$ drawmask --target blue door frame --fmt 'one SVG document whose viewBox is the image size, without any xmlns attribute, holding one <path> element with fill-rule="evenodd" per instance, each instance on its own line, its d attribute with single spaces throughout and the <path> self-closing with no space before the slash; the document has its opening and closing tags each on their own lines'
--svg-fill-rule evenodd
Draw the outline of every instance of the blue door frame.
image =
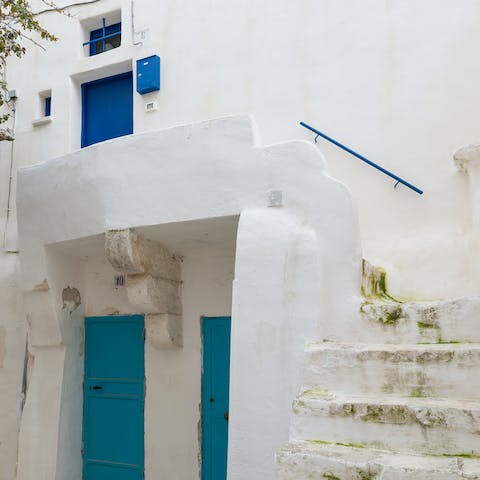
<svg viewBox="0 0 480 480">
<path fill-rule="evenodd" d="M 85 364 L 84 385 L 83 480 L 142 480 L 144 471 L 144 317 L 139 315 L 124 316 L 90 317 L 85 318 Z"/>
<path fill-rule="evenodd" d="M 132 72 L 125 73 L 100 79 L 82 84 L 82 123 L 81 144 L 82 148 L 99 142 L 133 133 L 133 83 Z"/>
<path fill-rule="evenodd" d="M 225 480 L 227 473 L 228 434 L 229 396 L 230 348 L 231 317 L 202 317 L 203 354 L 202 373 L 202 480 Z"/>
</svg>

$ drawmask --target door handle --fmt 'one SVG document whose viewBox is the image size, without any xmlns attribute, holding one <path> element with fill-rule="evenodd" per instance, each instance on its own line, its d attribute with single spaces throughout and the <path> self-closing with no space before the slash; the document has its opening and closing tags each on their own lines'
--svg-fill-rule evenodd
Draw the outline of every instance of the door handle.
<svg viewBox="0 0 480 480">
<path fill-rule="evenodd" d="M 98 385 L 93 385 L 95 386 L 90 386 L 89 389 L 92 390 L 99 390 L 103 389 L 103 387 Z"/>
<path fill-rule="evenodd" d="M 229 419 L 229 413 L 228 411 L 224 413 L 224 418 L 227 422 Z"/>
</svg>

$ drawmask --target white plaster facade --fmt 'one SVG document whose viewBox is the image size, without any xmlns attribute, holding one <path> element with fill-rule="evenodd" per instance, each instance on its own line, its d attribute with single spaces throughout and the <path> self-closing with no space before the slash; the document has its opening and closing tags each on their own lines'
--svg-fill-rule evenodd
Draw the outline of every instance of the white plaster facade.
<svg viewBox="0 0 480 480">
<path fill-rule="evenodd" d="M 111 287 L 114 271 L 105 258 L 103 236 L 107 230 L 131 228 L 183 255 L 183 348 L 163 350 L 146 343 L 147 372 L 181 387 L 156 413 L 147 404 L 158 404 L 159 383 L 147 388 L 146 477 L 198 478 L 199 315 L 232 314 L 232 367 L 229 478 L 273 478 L 271 455 L 288 437 L 290 404 L 301 382 L 297 371 L 305 339 L 342 337 L 343 330 L 362 332 L 355 322 L 359 294 L 360 244 L 365 257 L 388 270 L 390 291 L 403 298 L 440 299 L 478 294 L 476 169 L 468 153 L 468 172 L 456 170 L 451 156 L 458 146 L 477 140 L 476 114 L 480 98 L 476 93 L 480 72 L 477 56 L 479 5 L 477 1 L 389 1 L 209 2 L 101 0 L 68 8 L 69 17 L 44 12 L 39 19 L 61 39 L 45 51 L 33 47 L 25 58 L 8 64 L 7 81 L 18 91 L 15 144 L 0 142 L 0 232 L 5 240 L 0 259 L 0 479 L 24 478 L 65 479 L 80 478 L 82 335 L 83 315 L 137 312 L 122 292 Z M 80 146 L 80 83 L 134 69 L 135 60 L 155 53 L 162 58 L 162 90 L 143 96 L 134 93 L 134 135 L 76 152 Z M 318 144 L 329 160 L 329 172 L 348 186 L 359 216 L 359 229 L 348 191 L 325 175 L 322 158 L 313 146 L 300 142 L 261 147 L 291 140 L 312 140 L 313 135 L 297 125 L 302 119 L 423 188 L 423 197 L 401 187 L 394 190 L 392 181 L 325 143 Z M 112 14 L 122 20 L 122 47 L 90 58 L 81 45 L 92 19 Z M 75 285 L 82 294 L 82 305 L 71 314 L 62 308 L 61 291 L 67 285 Z M 30 343 L 29 389 L 18 438 L 27 329 Z M 35 127 L 32 122 L 40 116 L 39 92 L 52 90 L 52 121 Z M 154 447 L 160 424 L 170 432 L 167 463 Z M 254 115 L 262 140 L 248 117 L 242 116 L 176 128 L 170 127 L 246 111 Z M 268 208 L 269 190 L 282 190 L 284 206 Z M 172 403 L 186 415 L 179 426 L 168 412 Z M 260 362 L 266 377 L 244 378 Z M 157 101 L 157 111 L 145 113 L 146 101 Z M 17 233 L 16 197 L 19 202 L 20 242 Z M 18 197 L 16 171 L 24 169 Z M 265 434 L 252 445 L 253 432 Z M 167 182 L 169 190 L 157 188 Z"/>
<path fill-rule="evenodd" d="M 249 117 L 240 116 L 136 135 L 102 143 L 21 171 L 18 186 L 18 203 L 22 280 L 29 317 L 30 345 L 35 357 L 20 433 L 18 478 L 80 478 L 81 416 L 82 315 L 153 313 L 113 289 L 113 269 L 104 262 L 104 231 L 133 228 L 150 241 L 158 241 L 182 257 L 183 348 L 156 349 L 152 331 L 147 328 L 146 371 L 146 478 L 168 477 L 193 478 L 198 474 L 198 434 L 201 369 L 199 323 L 201 315 L 232 315 L 229 478 L 261 475 L 273 479 L 273 454 L 288 439 L 290 404 L 300 386 L 299 372 L 305 340 L 322 334 L 321 318 L 343 318 L 334 328 L 340 330 L 352 322 L 358 307 L 360 260 L 355 218 L 347 189 L 324 173 L 324 161 L 316 148 L 306 142 L 291 142 L 263 148 L 254 143 L 254 125 Z M 86 312 L 79 308 L 71 314 L 62 306 L 61 292 L 68 285 L 79 289 Z M 269 207 L 269 191 L 283 191 L 283 206 Z M 48 443 L 40 432 L 48 430 L 52 438 Z M 42 216 L 42 227 L 34 220 Z M 60 183 L 57 174 L 63 172 Z"/>
</svg>

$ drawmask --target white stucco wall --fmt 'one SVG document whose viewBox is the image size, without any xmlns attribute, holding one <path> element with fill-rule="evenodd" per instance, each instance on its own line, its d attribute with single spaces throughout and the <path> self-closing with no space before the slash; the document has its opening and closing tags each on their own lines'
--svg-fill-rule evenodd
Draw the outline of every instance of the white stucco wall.
<svg viewBox="0 0 480 480">
<path fill-rule="evenodd" d="M 235 402 L 231 407 L 230 421 L 235 427 L 229 431 L 229 450 L 228 479 L 241 480 L 247 478 L 274 479 L 271 464 L 271 454 L 279 449 L 289 434 L 289 424 L 282 420 L 290 416 L 291 402 L 300 388 L 300 373 L 305 342 L 325 333 L 328 295 L 318 299 L 318 291 L 324 291 L 328 280 L 320 273 L 325 271 L 317 233 L 297 218 L 282 209 L 271 211 L 259 210 L 243 211 L 240 222 L 237 245 L 232 332 L 231 377 L 231 396 Z"/>
<path fill-rule="evenodd" d="M 480 75 L 480 67 L 469 60 L 477 55 L 479 4 L 473 0 L 452 3 L 445 0 L 391 2 L 380 0 L 344 2 L 306 0 L 297 5 L 290 2 L 214 2 L 199 0 L 193 5 L 178 1 L 134 3 L 135 31 L 148 29 L 142 45 L 131 45 L 131 1 L 106 0 L 70 9 L 71 18 L 46 12 L 39 18 L 62 39 L 45 52 L 35 48 L 20 62 L 12 61 L 7 71 L 11 86 L 19 89 L 16 153 L 17 166 L 45 160 L 78 148 L 80 140 L 80 83 L 130 69 L 135 60 L 154 53 L 162 57 L 162 90 L 143 96 L 134 93 L 136 132 L 239 112 L 254 113 L 266 144 L 300 137 L 311 140 L 313 136 L 297 125 L 303 119 L 421 187 L 426 193 L 421 197 L 405 188 L 394 189 L 392 181 L 321 140 L 319 147 L 327 154 L 330 172 L 349 186 L 359 210 L 362 240 L 366 258 L 389 269 L 391 289 L 397 294 L 417 298 L 439 298 L 474 293 L 472 275 L 467 268 L 469 251 L 464 235 L 471 228 L 465 178 L 454 169 L 450 157 L 457 146 L 476 140 L 475 113 L 479 101 L 475 91 Z M 121 48 L 93 57 L 86 57 L 81 43 L 84 35 L 80 21 L 118 9 L 122 10 L 123 38 Z M 52 88 L 52 124 L 32 128 L 31 120 L 39 116 L 38 92 Z M 146 101 L 156 100 L 159 110 L 147 114 L 144 110 Z"/>
<path fill-rule="evenodd" d="M 225 252 L 219 257 L 218 251 L 205 249 L 186 253 L 182 264 L 184 316 L 183 321 L 183 349 L 157 350 L 147 341 L 146 346 L 146 366 L 147 392 L 145 409 L 146 443 L 146 478 L 199 478 L 200 461 L 199 422 L 200 423 L 202 351 L 200 328 L 200 316 L 223 316 L 231 314 L 232 283 L 234 271 L 234 252 Z"/>
<path fill-rule="evenodd" d="M 162 477 L 184 479 L 198 478 L 200 465 L 199 424 L 200 419 L 202 350 L 200 330 L 200 316 L 220 316 L 231 315 L 232 284 L 234 272 L 234 245 L 220 250 L 206 244 L 201 248 L 179 247 L 182 253 L 183 303 L 183 347 L 163 350 L 154 347 L 148 337 L 145 346 L 145 367 L 146 387 L 145 410 L 145 477 L 153 479 Z M 102 250 L 101 239 L 96 239 L 95 248 L 84 262 L 85 280 L 84 287 L 86 316 L 139 313 L 128 301 L 125 288 L 114 288 L 113 280 L 115 272 L 104 256 L 98 256 L 98 250 Z M 83 328 L 70 345 L 73 354 L 81 350 L 81 355 L 76 357 L 76 364 L 71 364 L 64 377 L 72 391 L 80 385 L 83 379 Z M 64 444 L 68 445 L 72 438 L 77 446 L 82 437 L 81 423 L 77 422 L 82 415 L 71 406 L 72 400 L 82 398 L 82 393 L 63 398 L 71 411 L 64 416 L 70 421 L 64 430 Z M 69 467 L 68 471 L 57 472 L 57 478 L 66 480 L 80 478 L 81 462 L 62 459 L 62 464 Z M 80 257 L 85 257 L 85 252 L 79 254 L 72 243 L 70 250 Z"/>
<path fill-rule="evenodd" d="M 274 452 L 288 437 L 290 402 L 299 387 L 301 354 L 305 341 L 327 333 L 338 336 L 354 320 L 359 307 L 360 256 L 356 218 L 347 189 L 325 174 L 323 157 L 307 142 L 291 142 L 265 147 L 257 145 L 254 125 L 248 116 L 238 116 L 127 137 L 97 145 L 21 171 L 18 196 L 20 244 L 23 286 L 30 321 L 31 347 L 43 362 L 34 362 L 31 384 L 34 388 L 26 406 L 21 428 L 19 480 L 28 479 L 35 470 L 38 479 L 69 478 L 79 461 L 81 365 L 77 317 L 83 316 L 80 308 L 67 317 L 57 298 L 66 284 L 86 285 L 80 289 L 86 314 L 141 313 L 129 306 L 123 293 L 112 290 L 113 270 L 92 257 L 91 250 L 103 257 L 103 233 L 109 229 L 135 228 L 148 239 L 160 242 L 185 257 L 182 265 L 184 346 L 176 351 L 155 351 L 146 339 L 146 478 L 150 480 L 163 473 L 187 480 L 198 474 L 198 432 L 201 358 L 200 315 L 232 315 L 229 479 L 242 479 L 253 468 L 262 479 L 274 479 Z M 35 433 L 44 429 L 57 439 L 74 438 L 50 449 Z M 271 190 L 282 192 L 282 205 L 270 207 Z M 45 403 L 51 405 L 49 416 L 41 417 L 38 412 Z M 229 219 L 240 217 L 237 233 L 236 223 Z M 50 379 L 46 386 L 39 382 L 41 378 Z M 75 394 L 76 401 L 63 406 Z M 168 437 L 168 447 L 160 448 Z"/>
<path fill-rule="evenodd" d="M 114 288 L 114 276 L 116 272 L 101 253 L 104 248 L 104 239 L 100 236 L 88 241 L 88 247 L 73 241 L 50 247 L 48 257 L 53 284 L 52 288 L 57 297 L 54 301 L 61 324 L 62 345 L 45 348 L 30 348 L 34 360 L 31 371 L 35 373 L 30 380 L 27 406 L 20 444 L 22 452 L 19 461 L 19 478 L 48 478 L 44 472 L 51 472 L 57 480 L 81 479 L 82 459 L 82 438 L 84 342 L 84 316 L 134 314 L 139 311 L 128 302 L 125 287 Z M 200 328 L 202 316 L 231 316 L 232 289 L 235 253 L 236 220 L 228 221 L 228 239 L 220 246 L 213 246 L 206 237 L 202 246 L 195 246 L 195 241 L 177 246 L 182 258 L 183 348 L 157 349 L 147 336 L 145 344 L 145 367 L 146 387 L 145 410 L 145 475 L 146 479 L 165 478 L 191 479 L 199 477 L 200 459 L 199 424 L 200 420 L 202 351 Z M 73 312 L 66 311 L 58 294 L 67 286 L 79 288 L 83 303 Z M 45 396 L 60 403 L 51 402 L 47 414 L 43 413 Z"/>
<path fill-rule="evenodd" d="M 17 88 L 17 131 L 12 160 L 9 143 L 0 143 L 0 233 L 5 223 L 10 163 L 13 159 L 12 199 L 16 193 L 16 169 L 74 151 L 80 145 L 80 83 L 129 70 L 137 59 L 156 53 L 162 57 L 162 91 L 142 96 L 134 93 L 134 125 L 135 133 L 236 112 L 252 112 L 261 128 L 264 144 L 299 138 L 310 140 L 314 137 L 297 125 L 303 119 L 426 190 L 422 198 L 402 187 L 393 190 L 392 181 L 322 141 L 318 145 L 327 156 L 329 172 L 349 186 L 359 213 L 360 233 L 365 258 L 388 269 L 390 290 L 396 295 L 419 299 L 450 297 L 477 293 L 478 273 L 472 266 L 476 243 L 470 242 L 471 220 L 466 177 L 454 169 L 450 155 L 458 146 L 478 139 L 475 117 L 480 99 L 476 91 L 480 78 L 480 65 L 470 60 L 478 55 L 480 5 L 474 0 L 455 2 L 430 0 L 395 2 L 384 0 L 337 2 L 330 0 L 303 0 L 300 4 L 283 1 L 182 2 L 171 0 L 159 3 L 153 0 L 134 3 L 135 31 L 148 30 L 142 45 L 132 46 L 130 0 L 104 0 L 70 9 L 70 17 L 47 13 L 40 15 L 41 22 L 59 36 L 60 41 L 44 50 L 32 48 L 23 60 L 11 59 L 6 74 L 11 88 Z M 25 318 L 15 291 L 17 263 L 14 253 L 1 255 L 0 330 L 4 327 L 7 352 L 0 374 L 0 408 L 10 413 L 0 419 L 0 478 L 10 478 L 15 469 L 16 435 L 25 335 Z M 84 57 L 82 21 L 120 8 L 122 12 L 122 47 L 95 57 Z M 33 128 L 32 121 L 40 116 L 39 92 L 52 89 L 52 123 Z M 12 201 L 6 248 L 14 250 L 18 247 L 15 205 Z M 145 114 L 145 102 L 157 100 L 159 110 Z"/>
<path fill-rule="evenodd" d="M 26 324 L 25 313 L 22 308 L 22 297 L 18 282 L 18 260 L 15 255 L 0 253 L 0 260 L 1 264 L 0 271 L 0 408 L 1 413 L 0 418 L 0 480 L 8 480 L 14 477 L 16 470 L 17 443 L 20 415 L 21 394 L 26 342 Z"/>
<path fill-rule="evenodd" d="M 7 252 L 2 248 L 0 254 L 0 412 L 0 480 L 9 480 L 15 477 L 16 465 L 18 434 L 22 393 L 22 383 L 27 335 L 25 312 L 23 308 L 23 300 L 19 283 L 19 263 L 18 254 Z M 11 145 L 5 142 L 0 142 L 0 232 L 2 245 L 3 246 L 8 198 L 9 161 Z"/>
</svg>

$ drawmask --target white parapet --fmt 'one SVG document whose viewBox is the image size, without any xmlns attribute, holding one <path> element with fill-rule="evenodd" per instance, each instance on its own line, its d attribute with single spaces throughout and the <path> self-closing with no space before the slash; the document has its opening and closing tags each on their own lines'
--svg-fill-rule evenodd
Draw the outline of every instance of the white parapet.
<svg viewBox="0 0 480 480">
<path fill-rule="evenodd" d="M 200 318 L 204 315 L 232 316 L 228 478 L 235 480 L 250 478 L 274 479 L 274 452 L 287 441 L 291 401 L 300 386 L 300 367 L 305 341 L 329 334 L 339 338 L 355 326 L 359 308 L 361 260 L 356 216 L 348 189 L 326 174 L 323 156 L 309 142 L 295 141 L 263 147 L 257 144 L 257 130 L 250 116 L 242 115 L 128 136 L 104 142 L 20 171 L 18 182 L 18 206 L 23 288 L 28 296 L 46 300 L 25 304 L 40 351 L 62 343 L 66 359 L 58 355 L 56 369 L 65 371 L 56 388 L 46 392 L 35 388 L 27 397 L 20 446 L 19 480 L 30 480 L 33 470 L 43 479 L 69 480 L 80 476 L 81 406 L 83 315 L 146 314 L 145 472 L 147 480 L 162 476 L 192 478 L 198 471 L 197 455 L 201 370 Z M 195 281 L 192 277 L 192 257 L 185 256 L 184 264 L 176 253 L 189 245 L 196 249 L 208 246 L 210 257 L 197 254 Z M 56 450 L 28 433 L 44 427 L 64 440 Z M 227 255 L 233 271 L 220 278 L 213 276 L 215 264 Z M 125 287 L 112 292 L 115 271 L 126 275 Z M 44 363 L 33 363 L 33 379 L 48 375 Z M 227 254 L 217 232 L 215 225 L 221 225 L 230 241 Z M 185 419 L 184 424 L 173 423 L 170 413 L 172 404 Z M 38 413 L 53 406 L 59 409 L 46 423 Z M 189 449 L 179 468 L 176 444 Z M 73 300 L 63 309 L 62 293 L 67 286 Z M 46 281 L 50 291 L 34 291 Z M 229 299 L 219 298 L 220 291 L 228 292 Z M 251 402 L 253 391 L 260 402 Z M 164 438 L 169 427 L 173 435 Z M 157 444 L 166 445 L 158 453 Z"/>
</svg>

